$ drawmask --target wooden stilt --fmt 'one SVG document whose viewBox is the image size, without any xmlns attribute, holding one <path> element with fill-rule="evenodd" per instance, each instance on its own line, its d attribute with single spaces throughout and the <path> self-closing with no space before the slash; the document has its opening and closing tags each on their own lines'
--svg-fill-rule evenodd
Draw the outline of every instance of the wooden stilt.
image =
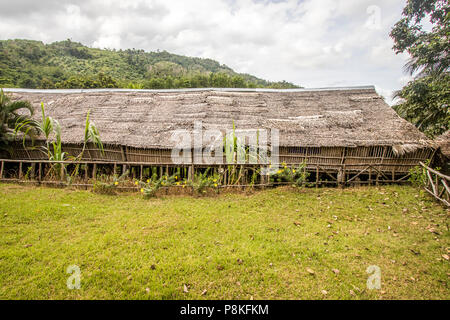
<svg viewBox="0 0 450 320">
<path fill-rule="evenodd" d="M 4 161 L 1 162 L 0 173 L 0 179 L 4 178 L 3 177 L 4 167 Z"/>
<path fill-rule="evenodd" d="M 92 177 L 94 181 L 96 180 L 97 176 L 97 165 L 98 164 L 94 163 L 92 173 Z"/>
<path fill-rule="evenodd" d="M 144 180 L 143 179 L 143 165 L 140 165 L 140 181 Z"/>
<path fill-rule="evenodd" d="M 22 179 L 23 174 L 22 169 L 22 162 L 20 162 L 19 165 L 19 179 Z"/>
<path fill-rule="evenodd" d="M 32 163 L 31 165 L 31 169 L 30 178 L 34 180 L 35 179 L 36 163 Z"/>
<path fill-rule="evenodd" d="M 42 170 L 43 168 L 42 163 L 39 163 L 39 169 L 38 167 L 39 172 L 38 177 L 38 181 L 41 181 L 42 179 Z"/>
<path fill-rule="evenodd" d="M 319 184 L 319 166 L 316 166 L 316 188 L 318 188 Z"/>
<path fill-rule="evenodd" d="M 60 177 L 61 181 L 63 181 L 65 177 L 64 164 L 61 164 L 60 173 Z"/>
</svg>

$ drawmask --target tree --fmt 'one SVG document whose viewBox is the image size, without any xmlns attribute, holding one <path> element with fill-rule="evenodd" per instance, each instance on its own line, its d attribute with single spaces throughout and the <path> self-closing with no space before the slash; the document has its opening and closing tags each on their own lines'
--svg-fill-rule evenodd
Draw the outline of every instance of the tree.
<svg viewBox="0 0 450 320">
<path fill-rule="evenodd" d="M 404 69 L 416 78 L 410 82 L 400 91 L 396 93 L 396 97 L 402 99 L 394 108 L 402 117 L 414 124 L 421 130 L 431 137 L 438 135 L 449 129 L 450 123 L 450 113 L 449 109 L 450 97 L 449 59 L 450 43 L 450 8 L 447 0 L 408 0 L 402 14 L 402 19 L 396 23 L 390 34 L 394 42 L 394 49 L 397 54 L 406 52 L 411 56 Z M 432 27 L 429 31 L 424 30 L 423 23 L 425 19 L 429 19 Z"/>
<path fill-rule="evenodd" d="M 414 81 L 409 82 L 397 95 L 402 98 L 406 101 L 393 107 L 401 117 L 415 124 L 421 130 L 431 137 L 437 136 L 449 129 L 450 117 L 450 111 L 449 107 L 450 97 L 450 75 L 446 74 L 440 77 L 431 77 L 429 76 L 420 78 Z"/>
<path fill-rule="evenodd" d="M 10 97 L 4 94 L 3 90 L 0 90 L 0 149 L 11 152 L 11 148 L 10 144 L 15 138 L 17 132 L 21 132 L 25 136 L 33 138 L 38 134 L 37 128 L 37 123 L 31 119 L 34 111 L 31 105 L 28 101 L 11 101 Z"/>
<path fill-rule="evenodd" d="M 403 18 L 396 23 L 390 34 L 395 43 L 393 48 L 397 54 L 407 52 L 411 57 L 406 66 L 406 70 L 412 74 L 418 71 L 420 75 L 438 75 L 449 71 L 449 66 L 450 60 L 449 56 L 450 32 L 450 7 L 447 0 L 408 0 L 407 4 L 402 13 Z M 432 25 L 432 30 L 427 32 L 423 30 L 423 21 L 428 18 Z"/>
</svg>

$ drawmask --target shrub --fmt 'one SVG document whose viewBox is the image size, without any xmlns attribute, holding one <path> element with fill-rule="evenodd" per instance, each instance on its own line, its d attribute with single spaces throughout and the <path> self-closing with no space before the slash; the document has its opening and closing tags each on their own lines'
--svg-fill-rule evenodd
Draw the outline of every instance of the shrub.
<svg viewBox="0 0 450 320">
<path fill-rule="evenodd" d="M 128 176 L 129 172 L 128 170 L 125 172 L 120 176 L 114 175 L 111 182 L 103 182 L 99 180 L 98 180 L 94 182 L 93 191 L 94 193 L 103 194 L 107 194 L 111 195 L 116 194 L 117 187 L 119 186 L 120 182 L 121 182 Z"/>
<path fill-rule="evenodd" d="M 304 162 L 296 168 L 292 167 L 288 167 L 285 163 L 282 163 L 282 166 L 272 178 L 274 181 L 283 183 L 284 182 L 290 184 L 295 187 L 305 186 L 310 173 L 305 170 L 306 162 Z"/>
<path fill-rule="evenodd" d="M 411 184 L 417 187 L 422 187 L 426 186 L 427 182 L 427 169 L 421 166 L 415 166 L 414 168 L 410 169 L 410 176 L 408 180 L 412 183 Z M 430 165 L 430 161 L 429 159 L 425 161 L 425 165 L 428 166 Z M 438 172 L 441 168 L 435 168 Z"/>
<path fill-rule="evenodd" d="M 208 188 L 214 188 L 218 190 L 220 183 L 220 177 L 217 175 L 208 176 L 208 174 L 210 170 L 210 168 L 209 168 L 204 172 L 195 174 L 194 179 L 192 180 L 185 181 L 185 185 L 192 187 L 195 192 L 200 195 L 205 194 Z"/>
<path fill-rule="evenodd" d="M 178 175 L 173 175 L 169 177 L 168 176 L 164 176 L 158 179 L 156 175 L 156 173 L 154 173 L 152 177 L 146 180 L 145 182 L 141 181 L 135 181 L 135 185 L 140 187 L 140 191 L 146 199 L 150 198 L 155 196 L 157 191 L 161 188 L 165 187 L 169 187 L 173 185 L 178 178 Z"/>
</svg>

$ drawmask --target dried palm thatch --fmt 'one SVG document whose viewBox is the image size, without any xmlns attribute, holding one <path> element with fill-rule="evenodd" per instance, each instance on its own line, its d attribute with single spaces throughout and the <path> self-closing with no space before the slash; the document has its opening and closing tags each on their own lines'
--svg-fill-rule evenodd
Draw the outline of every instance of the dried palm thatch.
<svg viewBox="0 0 450 320">
<path fill-rule="evenodd" d="M 436 142 L 438 146 L 439 146 L 442 153 L 443 154 L 449 159 L 450 159 L 450 130 L 449 130 L 443 134 L 435 139 Z"/>
<path fill-rule="evenodd" d="M 172 134 L 179 129 L 194 130 L 194 121 L 201 121 L 204 130 L 211 129 L 219 130 L 224 133 L 233 128 L 233 122 L 238 130 L 275 129 L 280 130 L 280 146 L 291 147 L 329 147 L 392 146 L 395 153 L 402 154 L 431 145 L 431 141 L 411 124 L 398 116 L 375 91 L 374 87 L 357 87 L 351 88 L 282 90 L 232 89 L 141 90 L 35 90 L 9 89 L 13 100 L 29 100 L 36 109 L 44 102 L 48 114 L 54 118 L 59 120 L 63 129 L 62 135 L 65 143 L 82 143 L 84 119 L 88 111 L 91 110 L 91 118 L 100 131 L 103 142 L 112 145 L 121 145 L 138 148 L 153 148 L 170 149 L 177 143 L 171 139 Z"/>
</svg>

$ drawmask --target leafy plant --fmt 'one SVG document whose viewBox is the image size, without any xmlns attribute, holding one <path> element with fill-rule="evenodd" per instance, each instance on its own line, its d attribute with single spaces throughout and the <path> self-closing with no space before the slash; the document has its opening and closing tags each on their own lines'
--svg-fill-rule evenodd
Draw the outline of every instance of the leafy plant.
<svg viewBox="0 0 450 320">
<path fill-rule="evenodd" d="M 41 102 L 41 121 L 38 122 L 33 120 L 33 128 L 37 129 L 38 133 L 42 133 L 45 139 L 44 145 L 31 148 L 38 148 L 45 154 L 50 161 L 59 161 L 61 162 L 69 160 L 76 162 L 82 161 L 82 159 L 88 143 L 92 142 L 101 152 L 103 154 L 104 150 L 100 135 L 98 130 L 94 123 L 90 122 L 90 112 L 87 112 L 82 151 L 76 156 L 70 156 L 65 152 L 63 151 L 62 142 L 62 131 L 59 122 L 51 117 L 46 115 L 44 104 Z M 61 178 L 61 173 L 66 172 L 66 166 L 62 163 L 53 163 L 50 170 L 57 178 Z M 69 184 L 73 176 L 78 174 L 80 164 L 77 162 L 75 169 L 70 177 L 67 177 Z M 23 126 L 16 126 L 15 130 L 16 134 Z"/>
<path fill-rule="evenodd" d="M 167 176 L 163 176 L 158 179 L 156 173 L 153 173 L 152 177 L 148 179 L 144 182 L 145 181 L 135 181 L 135 185 L 139 187 L 141 192 L 146 199 L 150 198 L 155 196 L 158 190 L 164 187 L 169 187 L 175 184 L 177 179 L 178 179 L 178 175 L 173 175 L 169 177 Z"/>
<path fill-rule="evenodd" d="M 426 185 L 427 180 L 426 169 L 421 166 L 415 166 L 414 168 L 410 169 L 410 175 L 409 180 L 414 186 L 418 187 L 422 187 Z"/>
<path fill-rule="evenodd" d="M 401 99 L 398 105 L 393 107 L 400 116 L 416 125 L 424 133 L 431 137 L 439 135 L 450 128 L 450 113 L 449 109 L 450 93 L 450 78 L 449 74 L 450 62 L 450 43 L 449 39 L 450 29 L 450 8 L 448 0 L 408 0 L 402 13 L 402 17 L 395 25 L 390 34 L 394 42 L 394 49 L 396 53 L 408 53 L 410 58 L 405 66 L 405 70 L 414 77 L 402 90 L 396 93 L 396 97 Z"/>
<path fill-rule="evenodd" d="M 81 161 L 84 155 L 84 153 L 89 142 L 92 142 L 100 151 L 103 156 L 104 152 L 103 144 L 101 140 L 99 131 L 95 125 L 95 124 L 90 121 L 90 111 L 88 111 L 86 118 L 85 129 L 84 133 L 83 146 L 81 151 L 75 158 L 74 156 L 72 160 L 77 162 Z M 80 166 L 78 162 L 76 166 L 72 174 L 72 177 L 78 174 Z"/>
<path fill-rule="evenodd" d="M 284 182 L 296 187 L 306 186 L 307 180 L 308 176 L 309 178 L 310 173 L 305 170 L 306 166 L 306 162 L 302 162 L 297 168 L 292 167 L 288 167 L 285 163 L 282 163 L 282 168 L 279 169 L 276 174 L 272 176 L 273 181 L 280 182 Z"/>
<path fill-rule="evenodd" d="M 419 166 L 415 166 L 414 168 L 410 169 L 410 176 L 408 180 L 412 183 L 411 184 L 417 187 L 422 187 L 426 186 L 428 178 L 427 177 L 427 170 L 425 167 Z M 429 167 L 431 161 L 429 159 L 427 160 L 426 160 L 424 164 Z M 442 169 L 438 167 L 433 170 L 439 171 Z"/>
<path fill-rule="evenodd" d="M 105 182 L 104 182 L 100 180 L 96 180 L 93 187 L 93 191 L 94 193 L 103 194 L 107 194 L 111 195 L 116 194 L 116 191 L 120 183 L 129 175 L 129 171 L 128 170 L 123 173 L 123 174 L 119 176 L 116 174 L 113 176 L 111 181 Z"/>
<path fill-rule="evenodd" d="M 15 138 L 18 133 L 22 133 L 24 141 L 26 137 L 34 138 L 38 133 L 36 128 L 37 126 L 36 122 L 31 118 L 34 112 L 34 111 L 29 101 L 11 101 L 10 97 L 6 95 L 2 89 L 0 89 L 0 149 L 5 150 L 11 153 L 12 151 L 10 144 Z M 19 111 L 27 111 L 28 115 L 19 113 Z"/>
<path fill-rule="evenodd" d="M 220 185 L 220 179 L 219 175 L 208 175 L 210 168 L 208 168 L 202 173 L 200 172 L 195 174 L 193 180 L 188 180 L 185 185 L 192 187 L 195 192 L 200 195 L 205 194 L 208 188 L 215 188 L 217 191 Z"/>
</svg>

